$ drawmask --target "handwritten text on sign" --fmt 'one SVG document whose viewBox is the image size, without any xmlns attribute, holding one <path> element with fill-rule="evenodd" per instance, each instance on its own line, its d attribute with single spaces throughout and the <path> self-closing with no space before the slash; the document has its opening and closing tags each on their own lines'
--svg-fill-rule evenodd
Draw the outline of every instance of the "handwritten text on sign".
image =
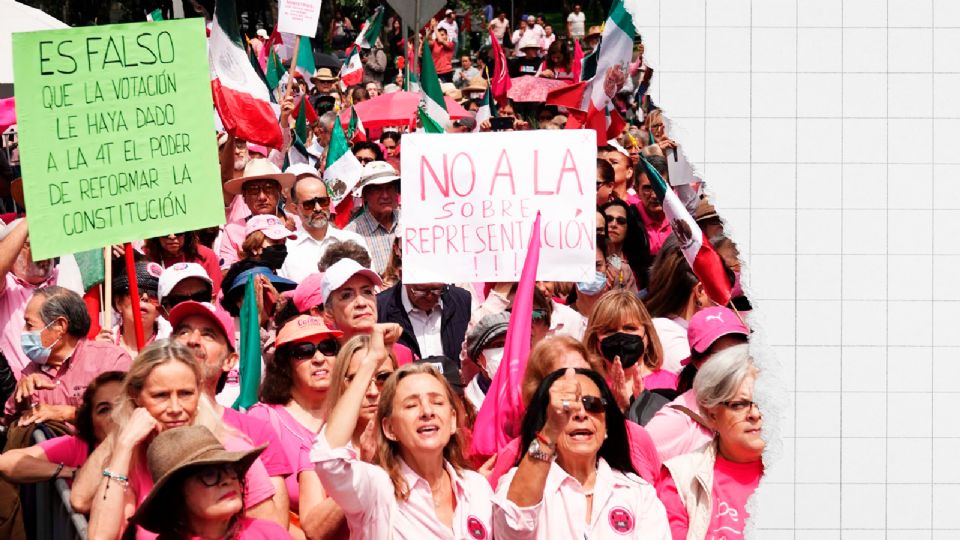
<svg viewBox="0 0 960 540">
<path fill-rule="evenodd" d="M 536 211 L 542 212 L 539 279 L 549 281 L 584 281 L 595 272 L 595 248 L 596 152 L 594 132 L 579 130 L 541 130 L 535 131 L 433 135 L 417 133 L 402 136 L 402 198 L 401 239 L 405 283 L 443 282 L 512 281 L 519 280 Z"/>
<path fill-rule="evenodd" d="M 103 26 L 13 34 L 15 80 L 25 199 L 30 218 L 32 256 L 41 259 L 127 241 L 217 225 L 224 222 L 203 20 L 188 20 Z"/>
<path fill-rule="evenodd" d="M 316 37 L 318 20 L 321 7 L 321 0 L 280 0 L 278 12 L 278 32 L 291 33 L 312 38 Z"/>
</svg>

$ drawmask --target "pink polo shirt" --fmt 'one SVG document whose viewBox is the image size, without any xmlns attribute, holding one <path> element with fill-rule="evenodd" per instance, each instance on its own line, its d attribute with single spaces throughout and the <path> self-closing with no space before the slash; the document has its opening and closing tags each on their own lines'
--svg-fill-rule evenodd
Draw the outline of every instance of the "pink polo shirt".
<svg viewBox="0 0 960 540">
<path fill-rule="evenodd" d="M 285 483 L 288 493 L 291 511 L 299 514 L 299 487 L 298 476 L 300 472 L 314 469 L 309 457 L 309 453 L 316 435 L 300 423 L 281 405 L 274 405 L 258 403 L 249 409 L 246 415 L 256 420 L 265 422 L 277 433 L 279 448 L 284 455 L 293 472 L 285 477 Z"/>
<path fill-rule="evenodd" d="M 260 454 L 259 458 L 263 463 L 268 475 L 272 477 L 286 477 L 293 474 L 293 469 L 284 452 L 277 431 L 266 421 L 237 411 L 228 407 L 224 407 L 222 419 L 225 424 L 236 429 L 248 437 L 254 446 L 266 445 L 265 450 Z"/>
<path fill-rule="evenodd" d="M 758 486 L 763 470 L 762 461 L 747 463 L 736 463 L 717 455 L 714 467 L 714 478 L 711 493 L 712 506 L 710 520 L 707 531 L 707 538 L 724 538 L 728 540 L 743 540 L 745 523 L 749 515 L 746 509 L 746 503 Z M 673 540 L 684 540 L 688 537 L 689 516 L 683 503 L 680 498 L 674 480 L 665 467 L 662 478 L 657 487 L 658 495 L 666 508 L 672 534 Z"/>
<path fill-rule="evenodd" d="M 691 452 L 701 447 L 713 439 L 713 433 L 695 421 L 687 414 L 670 405 L 680 405 L 700 415 L 695 391 L 691 389 L 678 396 L 675 400 L 659 409 L 646 425 L 646 429 L 653 441 L 661 461 L 665 461 L 679 455 Z"/>
<path fill-rule="evenodd" d="M 668 389 L 675 390 L 679 379 L 678 374 L 664 369 L 659 369 L 643 377 L 644 388 L 649 390 L 658 389 Z"/>
<path fill-rule="evenodd" d="M 425 538 L 446 540 L 465 539 L 483 540 L 493 538 L 491 517 L 493 492 L 484 477 L 473 471 L 465 470 L 458 473 L 450 464 L 445 462 L 448 473 L 454 484 L 453 488 L 456 499 L 452 530 L 438 520 L 429 484 L 400 459 L 400 473 L 410 489 L 407 501 L 399 501 L 394 497 L 393 485 L 387 472 L 381 467 L 360 461 L 357 453 L 349 444 L 342 448 L 330 448 L 322 428 L 310 453 L 323 487 L 345 513 L 352 539 L 366 538 L 375 539 L 388 538 L 418 540 Z"/>
<path fill-rule="evenodd" d="M 282 540 L 291 538 L 289 532 L 273 521 L 245 517 L 240 519 L 239 524 L 239 529 L 234 537 L 230 537 L 235 540 Z M 203 537 L 195 536 L 191 536 L 188 540 L 201 540 Z"/>
<path fill-rule="evenodd" d="M 656 255 L 662 245 L 672 232 L 672 228 L 669 221 L 666 217 L 659 222 L 655 222 L 648 216 L 642 203 L 637 203 L 637 207 L 645 228 L 649 241 L 650 255 Z"/>
<path fill-rule="evenodd" d="M 639 476 L 651 484 L 655 483 L 660 473 L 661 461 L 657 454 L 657 450 L 651 437 L 643 426 L 629 420 L 625 422 L 630 448 L 630 460 Z M 515 438 L 499 452 L 494 468 L 488 479 L 491 486 L 497 486 L 499 479 L 508 471 L 516 465 L 520 450 L 519 448 L 520 438 Z"/>
<path fill-rule="evenodd" d="M 58 269 L 54 269 L 49 278 L 40 285 L 33 285 L 15 276 L 11 270 L 0 283 L 0 323 L 4 326 L 0 335 L 0 350 L 7 359 L 10 368 L 15 378 L 20 379 L 22 370 L 32 364 L 21 349 L 21 333 L 24 327 L 24 316 L 25 308 L 34 291 L 39 288 L 55 284 L 58 276 Z"/>
<path fill-rule="evenodd" d="M 248 470 L 245 476 L 244 501 L 246 509 L 254 507 L 274 497 L 275 491 L 262 462 L 259 456 Z M 141 459 L 132 468 L 129 473 L 129 486 L 133 493 L 138 506 L 142 503 L 153 487 L 154 483 L 152 478 L 144 463 L 146 459 Z M 248 442 L 236 436 L 227 436 L 222 443 L 225 450 L 230 451 L 242 451 L 255 447 Z M 137 527 L 137 540 L 153 540 L 158 536 L 139 527 Z"/>
<path fill-rule="evenodd" d="M 45 440 L 38 445 L 44 452 L 48 460 L 52 463 L 62 463 L 66 466 L 78 468 L 84 464 L 89 454 L 89 448 L 87 443 L 78 437 L 69 435 L 66 435 Z"/>
<path fill-rule="evenodd" d="M 590 520 L 586 521 L 587 509 L 586 493 L 578 481 L 561 468 L 555 461 L 551 464 L 541 501 L 532 507 L 520 507 L 506 497 L 517 468 L 513 469 L 500 480 L 494 499 L 493 521 L 495 537 L 520 540 L 542 538 L 553 540 L 610 539 L 635 538 L 670 540 L 670 530 L 665 509 L 652 485 L 634 474 L 626 474 L 612 469 L 601 457 L 598 462 Z"/>
<path fill-rule="evenodd" d="M 35 395 L 40 404 L 57 405 L 69 405 L 77 407 L 81 404 L 83 394 L 89 384 L 100 374 L 107 371 L 128 371 L 132 361 L 129 355 L 119 347 L 111 343 L 81 339 L 70 357 L 59 368 L 47 367 L 32 363 L 21 371 L 21 376 L 32 374 L 41 374 L 45 380 L 54 384 L 54 388 L 36 390 Z M 17 408 L 12 394 L 5 405 L 5 414 L 12 414 Z"/>
</svg>

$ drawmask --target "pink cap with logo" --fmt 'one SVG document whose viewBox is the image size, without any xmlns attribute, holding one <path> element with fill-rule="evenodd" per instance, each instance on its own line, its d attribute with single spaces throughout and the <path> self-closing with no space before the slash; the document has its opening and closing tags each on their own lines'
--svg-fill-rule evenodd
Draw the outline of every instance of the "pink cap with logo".
<svg viewBox="0 0 960 540">
<path fill-rule="evenodd" d="M 233 319 L 226 311 L 221 308 L 210 303 L 203 303 L 192 301 L 186 301 L 175 306 L 169 313 L 169 321 L 175 332 L 180 324 L 187 318 L 191 316 L 200 316 L 212 321 L 223 333 L 229 345 L 236 350 L 236 337 Z"/>
<path fill-rule="evenodd" d="M 698 311 L 690 320 L 688 326 L 688 340 L 691 350 L 703 354 L 716 340 L 725 335 L 733 334 L 750 335 L 750 330 L 731 309 L 721 306 L 711 306 Z M 682 361 L 682 365 L 689 363 L 689 358 Z"/>
<path fill-rule="evenodd" d="M 254 232 L 258 231 L 262 231 L 264 235 L 273 240 L 289 239 L 295 239 L 296 235 L 287 228 L 283 219 L 273 215 L 257 215 L 250 218 L 247 222 L 245 228 L 245 236 L 248 236 Z"/>
<path fill-rule="evenodd" d="M 303 313 L 314 307 L 322 305 L 324 301 L 321 285 L 324 273 L 314 273 L 307 276 L 296 288 L 292 293 L 292 299 L 296 307 L 298 312 Z"/>
</svg>

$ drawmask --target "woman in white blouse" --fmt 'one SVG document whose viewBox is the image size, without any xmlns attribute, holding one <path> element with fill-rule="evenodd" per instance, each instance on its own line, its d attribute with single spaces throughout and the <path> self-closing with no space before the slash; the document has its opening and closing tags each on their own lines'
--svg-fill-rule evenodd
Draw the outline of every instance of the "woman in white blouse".
<svg viewBox="0 0 960 540">
<path fill-rule="evenodd" d="M 330 414 L 328 422 L 317 437 L 311 456 L 323 487 L 345 513 L 352 539 L 419 539 L 424 538 L 453 539 L 470 538 L 478 540 L 491 538 L 492 491 L 482 475 L 467 469 L 456 434 L 458 419 L 454 393 L 442 375 L 428 364 L 408 364 L 395 371 L 387 380 L 381 390 L 374 426 L 379 430 L 377 459 L 379 466 L 361 461 L 351 442 L 366 390 L 386 356 L 383 335 L 400 335 L 396 324 L 379 324 L 374 327 L 367 353 L 354 377 Z"/>
</svg>

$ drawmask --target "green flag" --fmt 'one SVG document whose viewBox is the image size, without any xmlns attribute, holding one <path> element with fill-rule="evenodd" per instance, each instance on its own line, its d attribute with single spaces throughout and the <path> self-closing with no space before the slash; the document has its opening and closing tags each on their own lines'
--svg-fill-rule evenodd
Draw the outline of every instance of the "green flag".
<svg viewBox="0 0 960 540">
<path fill-rule="evenodd" d="M 271 91 L 275 90 L 279 85 L 281 79 L 287 73 L 283 66 L 279 57 L 275 51 L 271 49 L 267 62 L 267 68 L 265 73 L 265 77 L 268 87 Z"/>
<path fill-rule="evenodd" d="M 258 401 L 258 391 L 260 383 L 261 353 L 259 317 L 254 281 L 257 274 L 251 274 L 248 279 L 240 312 L 240 325 L 241 329 L 239 370 L 240 376 L 240 394 L 231 407 L 236 410 L 246 410 Z"/>
<path fill-rule="evenodd" d="M 448 125 L 450 120 L 444 101 L 444 97 L 428 43 L 424 42 L 421 55 L 420 79 L 421 95 L 421 116 L 425 113 L 430 117 L 433 123 L 441 127 L 440 133 Z"/>
</svg>

